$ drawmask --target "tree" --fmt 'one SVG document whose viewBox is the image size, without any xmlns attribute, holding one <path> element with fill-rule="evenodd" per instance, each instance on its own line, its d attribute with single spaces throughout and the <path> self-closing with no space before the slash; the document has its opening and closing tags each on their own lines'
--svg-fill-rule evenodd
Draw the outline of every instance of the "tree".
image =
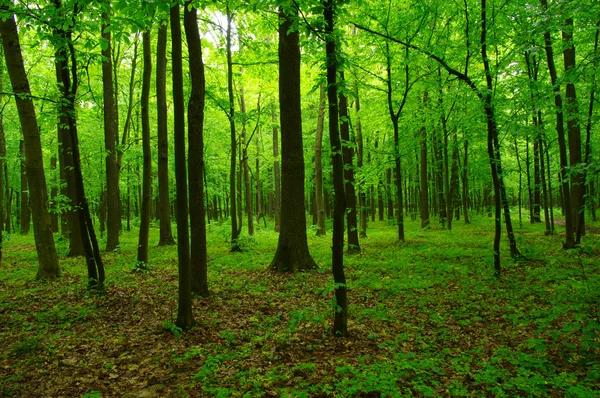
<svg viewBox="0 0 600 398">
<path fill-rule="evenodd" d="M 304 183 L 305 175 L 302 136 L 302 125 L 300 83 L 300 64 L 299 33 L 297 29 L 291 29 L 298 13 L 296 6 L 279 7 L 279 93 L 281 136 L 282 171 L 281 180 L 281 221 L 279 239 L 275 256 L 269 266 L 270 270 L 282 273 L 316 269 L 316 264 L 308 250 L 306 227 L 306 217 L 304 209 Z"/>
<path fill-rule="evenodd" d="M 182 38 L 180 22 L 180 8 L 178 2 L 170 8 L 170 19 L 172 50 L 172 67 L 173 89 L 175 158 L 177 234 L 178 264 L 179 271 L 178 310 L 176 325 L 185 331 L 196 324 L 192 313 L 190 249 L 188 223 L 188 194 L 186 172 L 185 145 L 185 115 L 183 85 L 182 50 Z"/>
<path fill-rule="evenodd" d="M 143 268 L 147 267 L 148 261 L 148 246 L 152 199 L 152 163 L 150 133 L 149 100 L 152 68 L 150 33 L 149 28 L 143 32 L 143 69 L 142 90 L 141 107 L 142 129 L 143 162 L 142 199 L 137 259 L 139 266 Z"/>
<path fill-rule="evenodd" d="M 167 39 L 167 25 L 160 23 L 158 29 L 157 44 L 156 80 L 157 102 L 157 117 L 158 165 L 159 214 L 160 222 L 160 233 L 159 246 L 175 245 L 175 242 L 172 235 L 169 190 L 168 140 L 166 79 L 167 63 L 166 55 Z"/>
<path fill-rule="evenodd" d="M 36 114 L 26 73 L 14 13 L 5 20 L 0 19 L 0 31 L 6 64 L 16 102 L 25 145 L 25 161 L 29 183 L 35 242 L 38 259 L 38 271 L 35 279 L 46 279 L 53 280 L 59 276 L 60 272 L 48 210 L 48 197 L 43 165 L 42 148 Z M 5 11 L 6 7 L 0 7 L 0 11 Z"/>
<path fill-rule="evenodd" d="M 189 196 L 191 232 L 191 288 L 193 292 L 203 297 L 209 296 L 207 277 L 206 233 L 205 218 L 204 195 L 202 182 L 204 173 L 204 144 L 203 135 L 205 98 L 206 94 L 204 70 L 202 55 L 201 41 L 198 30 L 196 13 L 196 9 L 191 6 L 191 2 L 187 1 L 184 10 L 184 25 L 188 46 L 191 81 L 191 92 L 188 107 L 188 140 Z"/>
<path fill-rule="evenodd" d="M 344 173 L 346 204 L 347 208 L 346 210 L 348 254 L 360 253 L 360 248 L 358 234 L 356 202 L 356 196 L 354 186 L 354 167 L 353 163 L 354 151 L 350 138 L 350 123 L 349 123 L 347 98 L 343 90 L 338 90 L 339 94 L 339 103 L 338 103 L 340 123 L 340 137 L 342 141 L 342 154 L 344 165 Z M 343 70 L 340 73 L 340 82 L 343 83 L 345 82 Z"/>
<path fill-rule="evenodd" d="M 338 54 L 336 49 L 335 26 L 335 8 L 334 0 L 325 0 L 324 5 L 324 11 L 326 42 L 327 70 L 327 86 L 329 118 L 329 132 L 333 166 L 334 200 L 334 207 L 332 241 L 332 270 L 335 286 L 335 298 L 333 331 L 335 336 L 348 336 L 347 323 L 348 313 L 347 292 L 343 261 L 344 214 L 346 210 L 343 175 L 342 143 L 339 134 L 337 84 Z"/>
<path fill-rule="evenodd" d="M 119 179 L 119 174 L 117 164 L 117 153 L 116 149 L 117 137 L 115 107 L 114 85 L 112 72 L 111 39 L 111 30 L 109 22 L 108 10 L 104 10 L 102 14 L 102 55 L 103 59 L 102 66 L 103 99 L 104 103 L 103 107 L 104 113 L 104 132 L 106 156 L 105 162 L 106 166 L 106 186 L 107 194 L 106 198 L 107 208 L 107 234 L 106 251 L 118 249 L 119 243 L 120 200 Z M 110 9 L 110 1 L 103 5 Z"/>
</svg>

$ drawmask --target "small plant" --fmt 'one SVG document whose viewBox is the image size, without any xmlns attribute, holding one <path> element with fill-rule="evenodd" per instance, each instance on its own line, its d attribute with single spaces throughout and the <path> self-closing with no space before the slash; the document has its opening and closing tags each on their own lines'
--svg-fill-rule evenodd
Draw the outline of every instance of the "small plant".
<svg viewBox="0 0 600 398">
<path fill-rule="evenodd" d="M 136 261 L 134 265 L 133 272 L 142 273 L 148 273 L 150 265 L 147 263 L 139 261 Z"/>
<path fill-rule="evenodd" d="M 179 327 L 174 323 L 172 321 L 168 320 L 169 321 L 164 321 L 162 324 L 164 330 L 172 334 L 177 338 L 178 338 L 183 331 L 183 329 Z"/>
</svg>

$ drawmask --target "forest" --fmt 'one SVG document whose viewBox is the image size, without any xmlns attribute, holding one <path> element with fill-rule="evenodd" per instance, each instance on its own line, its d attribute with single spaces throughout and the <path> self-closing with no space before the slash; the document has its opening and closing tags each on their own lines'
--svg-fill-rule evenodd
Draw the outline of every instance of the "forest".
<svg viewBox="0 0 600 398">
<path fill-rule="evenodd" d="M 600 222 L 598 218 L 600 149 L 600 2 L 593 0 L 370 0 L 145 0 L 0 0 L 0 397 L 254 397 L 539 396 L 600 397 Z"/>
</svg>

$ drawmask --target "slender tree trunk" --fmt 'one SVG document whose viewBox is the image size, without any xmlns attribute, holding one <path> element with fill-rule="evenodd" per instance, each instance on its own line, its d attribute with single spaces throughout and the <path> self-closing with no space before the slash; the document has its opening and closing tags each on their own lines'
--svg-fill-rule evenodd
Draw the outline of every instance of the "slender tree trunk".
<svg viewBox="0 0 600 398">
<path fill-rule="evenodd" d="M 338 90 L 339 99 L 340 125 L 340 135 L 342 142 L 342 155 L 344 163 L 344 177 L 345 185 L 347 230 L 348 248 L 347 250 L 349 254 L 360 253 L 360 248 L 358 236 L 356 202 L 356 196 L 354 186 L 354 169 L 353 162 L 354 152 L 350 138 L 347 99 L 342 90 Z M 344 74 L 342 70 L 340 74 L 340 81 L 344 82 Z"/>
<path fill-rule="evenodd" d="M 156 75 L 157 114 L 158 170 L 159 211 L 160 229 L 160 233 L 159 246 L 175 245 L 175 242 L 172 235 L 169 190 L 169 183 L 168 140 L 166 78 L 166 68 L 167 60 L 166 56 L 167 36 L 167 24 L 160 24 L 158 29 L 157 48 Z"/>
<path fill-rule="evenodd" d="M 46 279 L 53 280 L 60 275 L 60 270 L 50 223 L 47 204 L 48 198 L 43 165 L 43 158 L 41 142 L 34 106 L 22 56 L 15 18 L 13 14 L 4 20 L 0 19 L 0 35 L 3 47 L 7 70 L 9 75 L 16 103 L 25 145 L 25 162 L 30 188 L 31 206 L 33 214 L 33 225 L 36 249 L 38 256 L 38 271 L 35 279 Z"/>
<path fill-rule="evenodd" d="M 323 236 L 326 234 L 325 221 L 325 210 L 323 200 L 323 180 L 322 157 L 322 142 L 324 127 L 325 92 L 323 84 L 321 82 L 319 92 L 320 92 L 316 134 L 315 147 L 315 199 L 317 218 L 317 236 Z"/>
<path fill-rule="evenodd" d="M 273 129 L 272 128 L 273 136 L 273 145 L 274 167 L 274 185 L 275 189 L 274 198 L 275 227 L 275 232 L 280 232 L 281 214 L 281 180 L 280 171 L 278 133 L 278 129 L 275 123 L 276 121 L 276 116 L 274 111 L 272 115 Z"/>
<path fill-rule="evenodd" d="M 567 124 L 569 155 L 569 162 L 572 172 L 570 173 L 571 189 L 571 197 L 572 215 L 575 238 L 575 243 L 579 244 L 582 235 L 584 231 L 585 221 L 585 216 L 584 187 L 585 183 L 584 174 L 579 170 L 582 165 L 581 138 L 581 134 L 578 102 L 576 93 L 576 89 L 574 81 L 576 72 L 576 67 L 575 46 L 573 40 L 573 19 L 570 17 L 566 19 L 562 33 L 562 37 L 564 44 L 563 56 L 566 85 L 565 100 L 565 104 L 567 119 Z"/>
<path fill-rule="evenodd" d="M 188 194 L 186 172 L 185 145 L 185 112 L 183 86 L 182 47 L 182 36 L 180 22 L 180 5 L 176 3 L 170 10 L 170 19 L 172 50 L 172 74 L 173 88 L 174 122 L 175 164 L 176 188 L 177 241 L 179 270 L 178 311 L 176 325 L 185 331 L 196 325 L 192 312 L 190 250 L 188 223 Z"/>
<path fill-rule="evenodd" d="M 58 194 L 58 187 L 56 178 L 52 185 L 51 190 L 50 197 L 49 206 L 51 225 L 52 232 L 54 233 L 58 232 L 58 211 L 56 203 L 57 198 Z M 51 165 L 52 175 L 55 176 L 58 170 L 57 167 L 57 160 L 56 156 L 52 156 L 50 160 Z M 2 180 L 0 177 L 0 192 L 2 189 Z M 0 199 L 0 210 L 2 207 L 2 202 Z M 0 169 L 2 169 L 2 163 L 0 160 Z M 0 174 L 3 171 L 0 170 Z"/>
<path fill-rule="evenodd" d="M 240 141 L 240 145 L 242 148 L 242 162 L 241 167 L 243 168 L 244 186 L 244 197 L 247 220 L 247 227 L 248 235 L 251 236 L 254 234 L 253 209 L 249 168 L 248 155 L 247 149 L 248 145 L 246 141 L 247 140 L 246 129 L 246 121 L 242 125 Z M 247 119 L 244 89 L 242 86 L 240 92 L 240 112 L 246 120 Z"/>
<path fill-rule="evenodd" d="M 315 269 L 316 265 L 308 250 L 306 230 L 306 214 L 304 210 L 304 183 L 305 179 L 304 158 L 302 138 L 302 129 L 300 71 L 301 62 L 299 44 L 299 34 L 298 30 L 291 31 L 292 23 L 297 17 L 298 9 L 289 10 L 289 15 L 280 6 L 279 13 L 279 85 L 280 123 L 282 130 L 282 174 L 281 227 L 276 254 L 269 267 L 273 271 L 281 273 Z"/>
<path fill-rule="evenodd" d="M 148 256 L 149 234 L 152 199 L 152 162 L 150 136 L 149 100 L 152 70 L 151 45 L 150 31 L 143 31 L 143 72 L 141 102 L 143 161 L 142 197 L 137 259 L 139 266 L 146 269 L 148 262 Z M 130 102 L 134 99 L 130 97 Z"/>
<path fill-rule="evenodd" d="M 5 217 L 6 217 L 4 204 L 5 196 L 5 182 L 7 179 L 5 175 L 6 155 L 6 141 L 3 117 L 4 119 L 4 113 L 0 111 L 0 262 L 1 264 L 3 249 L 3 233 L 5 222 Z M 0 93 L 4 92 L 3 80 L 5 67 L 4 62 L 4 52 L 1 45 L 0 47 Z M 3 101 L 3 95 L 0 94 L 0 101 Z"/>
<path fill-rule="evenodd" d="M 237 196 L 236 177 L 237 147 L 237 141 L 235 119 L 235 110 L 233 82 L 231 28 L 233 18 L 228 5 L 226 11 L 227 19 L 226 41 L 227 61 L 227 75 L 229 102 L 229 109 L 228 116 L 230 124 L 231 157 L 230 172 L 230 201 L 231 209 L 230 213 L 231 219 L 231 252 L 240 251 L 240 247 L 237 241 L 239 236 L 238 221 Z"/>
<path fill-rule="evenodd" d="M 428 176 L 427 143 L 427 133 L 424 119 L 423 124 L 420 130 L 421 141 L 420 142 L 420 201 L 421 223 L 421 228 L 430 229 L 430 224 L 429 208 L 428 199 L 429 195 L 428 188 Z M 427 105 L 428 101 L 428 93 L 426 90 L 423 95 L 423 101 L 424 109 Z"/>
<path fill-rule="evenodd" d="M 586 126 L 585 158 L 584 160 L 586 165 L 589 165 L 592 150 L 591 143 L 591 133 L 592 121 L 595 99 L 595 95 L 597 83 L 595 76 L 596 76 L 597 67 L 596 66 L 592 69 L 594 70 L 592 85 L 590 92 L 590 96 Z M 597 222 L 596 213 L 596 208 L 594 196 L 594 188 L 593 179 L 588 182 L 587 173 L 587 167 L 584 172 L 583 180 L 587 183 L 584 186 L 584 198 L 586 198 L 587 204 L 590 210 L 592 221 Z M 596 30 L 594 42 L 594 56 L 598 59 L 599 54 L 598 50 L 599 46 L 600 26 L 600 21 L 598 21 L 596 25 Z M 583 225 L 579 230 L 583 231 Z"/>
<path fill-rule="evenodd" d="M 191 235 L 191 291 L 203 297 L 209 297 L 207 270 L 206 231 L 205 219 L 204 196 L 202 182 L 205 171 L 203 153 L 204 142 L 203 137 L 204 115 L 206 88 L 201 42 L 197 22 L 197 10 L 191 6 L 191 1 L 187 1 L 184 10 L 184 25 L 188 45 L 191 82 L 191 92 L 188 107 L 188 142 L 189 192 Z"/>
<path fill-rule="evenodd" d="M 134 52 L 132 60 L 129 88 L 127 113 L 120 144 L 122 148 L 126 145 L 131 127 L 131 123 L 134 105 L 134 91 L 136 83 L 135 79 L 136 75 L 138 52 L 138 35 L 136 34 L 134 41 Z M 122 164 L 122 159 L 124 152 L 122 149 L 117 151 L 117 166 L 119 174 L 119 181 L 120 177 Z M 118 99 L 115 100 L 116 122 L 116 133 L 118 130 Z M 118 67 L 115 67 L 113 73 L 115 81 L 115 87 L 118 87 L 117 80 L 117 73 Z M 115 97 L 118 98 L 117 90 L 115 88 Z"/>
<path fill-rule="evenodd" d="M 465 224 L 470 224 L 468 213 L 469 201 L 469 184 L 468 177 L 468 140 L 464 140 L 464 152 L 463 171 L 462 175 L 463 191 L 463 209 Z"/>
<path fill-rule="evenodd" d="M 533 214 L 532 221 L 535 223 L 541 223 L 541 193 L 540 189 L 541 187 L 540 172 L 540 168 L 539 151 L 537 147 L 538 144 L 537 139 L 534 143 L 534 175 L 533 198 Z"/>
<path fill-rule="evenodd" d="M 392 171 L 389 167 L 386 171 L 387 195 L 387 216 L 388 220 L 392 220 L 394 217 L 393 203 L 393 199 L 392 190 L 393 192 L 392 183 Z"/>
<path fill-rule="evenodd" d="M 558 81 L 556 69 L 554 61 L 553 47 L 550 32 L 546 31 L 544 35 L 545 48 L 547 59 L 548 67 L 554 94 L 554 101 L 556 117 L 556 129 L 558 137 L 561 183 L 561 192 L 563 199 L 563 205 L 565 212 L 565 227 L 566 241 L 563 246 L 568 249 L 574 248 L 576 243 L 575 236 L 575 221 L 573 218 L 574 214 L 572 210 L 571 199 L 571 191 L 569 184 L 567 169 L 569 165 L 567 158 L 567 145 L 565 139 L 563 105 L 562 97 Z M 540 0 L 544 9 L 548 9 L 547 0 Z"/>
<path fill-rule="evenodd" d="M 21 185 L 20 218 L 21 234 L 28 234 L 30 226 L 30 213 L 29 196 L 28 179 L 26 163 L 26 152 L 24 140 L 20 140 L 20 151 Z"/>
<path fill-rule="evenodd" d="M 114 86 L 112 72 L 111 49 L 111 33 L 108 29 L 109 25 L 108 13 L 103 11 L 102 20 L 102 38 L 105 42 L 105 46 L 102 51 L 102 55 L 104 59 L 102 63 L 102 74 L 104 101 L 104 132 L 106 156 L 107 203 L 107 234 L 106 251 L 118 250 L 119 244 L 120 195 L 119 188 L 119 176 L 117 164 L 116 143 L 116 138 L 117 134 L 116 130 Z M 107 3 L 106 7 L 111 6 Z"/>
<path fill-rule="evenodd" d="M 538 137 L 538 143 L 537 147 L 539 154 L 538 154 L 540 161 L 540 179 L 542 187 L 542 191 L 543 205 L 545 224 L 546 230 L 545 234 L 549 235 L 552 233 L 550 221 L 549 208 L 549 203 L 548 192 L 546 184 L 545 165 L 544 159 L 543 144 L 541 137 Z M 541 120 L 541 111 L 539 120 Z"/>
<path fill-rule="evenodd" d="M 515 137 L 514 145 L 515 149 L 515 153 L 517 162 L 519 178 L 518 191 L 518 208 L 519 226 L 522 227 L 522 170 L 517 140 Z"/>
<path fill-rule="evenodd" d="M 357 147 L 357 165 L 359 170 L 363 171 L 363 165 L 364 151 L 360 106 L 360 102 L 358 86 L 358 82 L 355 82 L 355 93 L 356 97 L 355 100 L 356 122 L 355 127 Z M 360 220 L 360 229 L 359 234 L 361 238 L 366 238 L 367 236 L 368 213 L 366 188 L 363 180 L 363 184 L 359 188 L 359 198 Z"/>
<path fill-rule="evenodd" d="M 332 154 L 334 185 L 334 210 L 332 240 L 332 269 L 335 286 L 335 295 L 334 322 L 333 331 L 335 336 L 348 336 L 347 323 L 348 313 L 347 292 L 343 261 L 344 214 L 346 210 L 343 175 L 342 143 L 339 134 L 338 117 L 337 78 L 338 58 L 334 34 L 335 5 L 333 0 L 324 0 L 324 14 L 326 26 L 325 31 L 327 39 L 326 43 L 327 69 L 327 86 L 329 117 L 329 131 Z"/>
</svg>

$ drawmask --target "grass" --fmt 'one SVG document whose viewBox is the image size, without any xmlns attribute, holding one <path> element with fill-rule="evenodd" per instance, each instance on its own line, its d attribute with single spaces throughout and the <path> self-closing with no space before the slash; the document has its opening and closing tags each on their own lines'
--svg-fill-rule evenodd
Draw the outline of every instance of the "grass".
<svg viewBox="0 0 600 398">
<path fill-rule="evenodd" d="M 87 290 L 84 259 L 61 258 L 62 276 L 56 283 L 35 282 L 36 258 L 32 236 L 12 235 L 5 245 L 0 271 L 0 396 L 248 396 L 310 397 L 315 396 L 600 396 L 600 322 L 599 318 L 600 268 L 597 234 L 586 237 L 584 250 L 562 251 L 559 236 L 543 236 L 544 226 L 526 224 L 516 229 L 520 248 L 529 260 L 515 264 L 509 259 L 506 240 L 502 240 L 503 276 L 499 281 L 493 277 L 491 249 L 493 227 L 491 219 L 474 216 L 471 226 L 454 221 L 453 230 L 420 230 L 418 221 L 407 221 L 407 243 L 397 243 L 394 227 L 386 222 L 370 223 L 367 238 L 361 240 L 362 254 L 345 257 L 350 302 L 349 339 L 331 337 L 333 279 L 330 274 L 330 235 L 319 239 L 309 230 L 309 246 L 320 270 L 294 275 L 275 275 L 265 271 L 277 246 L 277 235 L 265 227 L 243 240 L 244 253 L 229 253 L 227 240 L 228 226 L 211 224 L 208 231 L 210 299 L 194 299 L 194 313 L 198 326 L 184 334 L 173 324 L 177 302 L 176 247 L 158 247 L 158 229 L 152 228 L 149 272 L 134 272 L 138 231 L 123 234 L 120 252 L 103 253 L 107 274 L 107 294 L 99 297 Z M 57 238 L 58 253 L 66 254 L 68 242 Z"/>
</svg>

